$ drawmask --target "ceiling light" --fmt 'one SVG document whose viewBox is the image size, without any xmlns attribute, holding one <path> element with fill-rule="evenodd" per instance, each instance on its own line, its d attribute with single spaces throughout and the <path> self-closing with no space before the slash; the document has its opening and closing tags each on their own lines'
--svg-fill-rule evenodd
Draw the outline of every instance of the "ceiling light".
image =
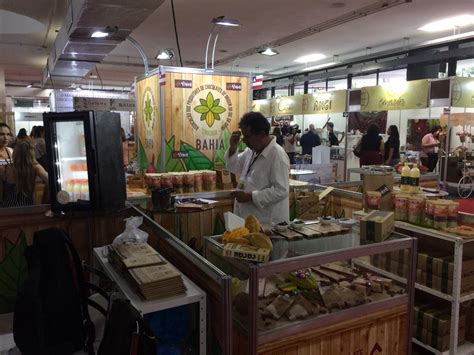
<svg viewBox="0 0 474 355">
<path fill-rule="evenodd" d="M 92 33 L 91 38 L 104 38 L 109 36 L 109 33 L 107 32 L 100 31 L 96 31 Z"/>
<path fill-rule="evenodd" d="M 263 54 L 261 55 L 271 56 L 278 55 L 279 53 L 279 52 L 271 48 L 266 48 L 265 50 L 261 50 L 257 53 Z"/>
<path fill-rule="evenodd" d="M 457 40 L 458 40 L 474 36 L 474 31 L 470 31 L 470 32 L 463 33 L 439 38 L 427 41 L 422 43 L 422 45 L 430 45 Z"/>
<path fill-rule="evenodd" d="M 33 87 L 33 83 L 31 83 L 26 86 L 28 88 L 32 88 Z"/>
<path fill-rule="evenodd" d="M 300 57 L 293 61 L 299 63 L 305 63 L 318 61 L 323 59 L 327 57 L 323 54 L 318 53 L 314 53 L 312 54 L 307 55 Z"/>
<path fill-rule="evenodd" d="M 466 14 L 461 15 L 431 22 L 419 28 L 419 30 L 427 32 L 437 32 L 447 30 L 451 30 L 457 27 L 463 27 L 468 26 L 474 24 L 474 16 Z"/>
<path fill-rule="evenodd" d="M 211 21 L 211 23 L 218 25 L 225 26 L 229 26 L 236 27 L 240 26 L 240 22 L 238 20 L 234 19 L 228 19 L 224 17 L 226 16 L 218 16 L 220 17 L 213 18 Z"/>
<path fill-rule="evenodd" d="M 157 56 L 156 54 L 156 59 L 161 60 L 168 60 L 173 58 L 174 57 L 174 53 L 172 49 L 162 49 L 164 50 L 159 50 Z"/>
<path fill-rule="evenodd" d="M 314 66 L 308 67 L 301 70 L 303 71 L 307 71 L 316 70 L 332 66 L 337 64 L 340 62 L 328 62 L 330 63 L 326 63 Z"/>
</svg>

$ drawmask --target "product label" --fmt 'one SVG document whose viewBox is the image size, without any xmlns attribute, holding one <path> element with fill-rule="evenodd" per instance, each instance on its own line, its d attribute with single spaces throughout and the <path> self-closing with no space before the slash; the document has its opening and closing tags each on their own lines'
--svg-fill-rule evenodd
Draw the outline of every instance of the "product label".
<svg viewBox="0 0 474 355">
<path fill-rule="evenodd" d="M 409 177 L 409 182 L 411 186 L 419 186 L 419 178 L 417 178 L 411 177 L 410 179 Z"/>
<path fill-rule="evenodd" d="M 409 185 L 410 183 L 410 178 L 407 176 L 402 176 L 401 179 L 401 185 Z"/>
</svg>

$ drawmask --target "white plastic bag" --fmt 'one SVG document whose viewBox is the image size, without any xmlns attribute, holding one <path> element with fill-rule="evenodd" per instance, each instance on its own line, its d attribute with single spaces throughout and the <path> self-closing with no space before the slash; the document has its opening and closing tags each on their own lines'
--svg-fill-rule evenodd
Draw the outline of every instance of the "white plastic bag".
<svg viewBox="0 0 474 355">
<path fill-rule="evenodd" d="M 148 238 L 148 233 L 137 228 L 143 223 L 143 217 L 130 217 L 125 219 L 126 223 L 126 227 L 123 233 L 119 235 L 113 240 L 113 244 L 134 243 L 146 243 Z"/>
</svg>

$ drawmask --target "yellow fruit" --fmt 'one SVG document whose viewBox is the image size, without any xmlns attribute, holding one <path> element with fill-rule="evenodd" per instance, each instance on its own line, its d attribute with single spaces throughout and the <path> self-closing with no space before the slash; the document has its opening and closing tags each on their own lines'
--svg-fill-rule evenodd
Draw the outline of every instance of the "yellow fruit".
<svg viewBox="0 0 474 355">
<path fill-rule="evenodd" d="M 248 229 L 245 227 L 242 227 L 238 228 L 231 230 L 229 235 L 228 237 L 229 241 L 233 240 L 233 239 L 241 237 L 250 233 Z"/>
<path fill-rule="evenodd" d="M 262 233 L 252 233 L 247 236 L 247 237 L 250 242 L 251 245 L 255 247 L 260 248 L 268 249 L 272 250 L 273 246 L 271 240 L 266 234 Z"/>
<path fill-rule="evenodd" d="M 251 233 L 256 233 L 260 232 L 260 227 L 261 229 L 260 223 L 257 218 L 253 215 L 249 215 L 245 220 L 245 226 L 250 232 Z"/>
<path fill-rule="evenodd" d="M 251 245 L 250 241 L 245 237 L 239 237 L 237 238 L 233 238 L 231 241 L 231 243 L 236 244 L 247 245 Z"/>
</svg>

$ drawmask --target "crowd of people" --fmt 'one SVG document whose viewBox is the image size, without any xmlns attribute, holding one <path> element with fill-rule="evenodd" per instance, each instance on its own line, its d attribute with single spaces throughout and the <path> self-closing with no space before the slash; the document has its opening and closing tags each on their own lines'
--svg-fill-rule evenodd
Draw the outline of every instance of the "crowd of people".
<svg viewBox="0 0 474 355">
<path fill-rule="evenodd" d="M 13 207 L 34 205 L 34 196 L 37 179 L 42 180 L 47 186 L 48 180 L 48 174 L 46 170 L 46 150 L 44 136 L 44 127 L 40 126 L 34 126 L 29 136 L 23 127 L 15 138 L 13 137 L 11 128 L 6 123 L 0 123 L 0 207 Z"/>
</svg>

